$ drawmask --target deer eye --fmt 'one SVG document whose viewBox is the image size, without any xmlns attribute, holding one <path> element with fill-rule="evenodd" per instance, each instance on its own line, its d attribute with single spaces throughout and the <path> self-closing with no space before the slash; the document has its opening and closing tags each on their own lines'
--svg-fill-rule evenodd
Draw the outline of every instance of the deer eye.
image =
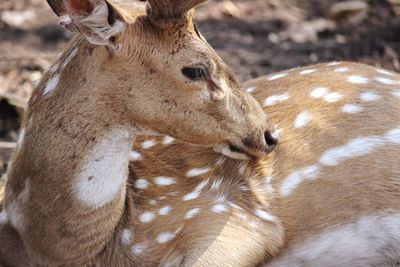
<svg viewBox="0 0 400 267">
<path fill-rule="evenodd" d="M 182 74 L 191 80 L 196 81 L 201 80 L 205 77 L 207 72 L 205 68 L 203 67 L 186 67 L 182 69 Z"/>
</svg>

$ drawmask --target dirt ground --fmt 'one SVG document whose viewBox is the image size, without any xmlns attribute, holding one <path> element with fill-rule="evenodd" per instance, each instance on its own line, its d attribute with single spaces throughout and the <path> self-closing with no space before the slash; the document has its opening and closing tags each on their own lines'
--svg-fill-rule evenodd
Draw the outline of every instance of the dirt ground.
<svg viewBox="0 0 400 267">
<path fill-rule="evenodd" d="M 400 31 L 399 0 L 388 1 L 384 0 L 356 1 L 321 0 L 212 0 L 207 4 L 201 7 L 196 14 L 196 20 L 200 29 L 210 44 L 214 47 L 242 81 L 283 69 L 325 61 L 349 60 L 362 62 L 399 71 Z M 65 47 L 72 35 L 58 26 L 56 16 L 52 13 L 45 0 L 1 0 L 0 5 L 0 176 L 5 170 L 16 139 L 21 115 L 25 103 L 43 72 L 50 66 L 51 62 Z M 347 6 L 341 7 L 343 1 Z"/>
</svg>

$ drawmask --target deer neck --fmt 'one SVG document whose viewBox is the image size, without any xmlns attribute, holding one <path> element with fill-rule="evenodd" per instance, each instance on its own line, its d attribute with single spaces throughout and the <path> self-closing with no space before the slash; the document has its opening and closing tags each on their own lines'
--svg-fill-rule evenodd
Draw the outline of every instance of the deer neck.
<svg viewBox="0 0 400 267">
<path fill-rule="evenodd" d="M 81 251 L 90 247 L 94 255 L 83 255 L 87 258 L 99 253 L 112 234 L 122 215 L 125 198 L 125 187 L 127 179 L 129 155 L 137 128 L 123 124 L 114 114 L 120 114 L 99 96 L 93 95 L 98 89 L 95 82 L 89 79 L 85 70 L 75 58 L 69 59 L 74 50 L 70 50 L 62 58 L 56 72 L 48 72 L 34 93 L 31 99 L 10 172 L 8 176 L 5 204 L 9 220 L 26 242 L 27 249 L 34 262 L 41 264 L 51 262 L 54 255 L 54 265 L 58 259 L 79 264 L 84 261 Z M 56 87 L 49 91 L 45 91 L 57 76 L 61 77 Z M 61 69 L 67 60 L 74 63 L 74 68 Z M 81 46 L 78 53 L 87 53 L 86 48 Z M 92 68 L 92 72 L 97 73 L 98 69 Z M 67 75 L 75 75 L 74 80 Z M 73 239 L 74 235 L 81 237 Z M 73 247 L 77 250 L 66 249 Z"/>
</svg>

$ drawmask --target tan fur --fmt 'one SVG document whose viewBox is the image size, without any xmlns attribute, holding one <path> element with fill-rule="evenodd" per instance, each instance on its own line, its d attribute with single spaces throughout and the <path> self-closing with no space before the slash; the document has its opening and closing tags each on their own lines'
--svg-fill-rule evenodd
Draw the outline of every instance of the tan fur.
<svg viewBox="0 0 400 267">
<path fill-rule="evenodd" d="M 247 83 L 245 88 L 256 86 L 254 95 L 261 103 L 266 98 L 289 91 L 292 96 L 289 100 L 265 109 L 283 130 L 281 134 L 281 142 L 277 150 L 267 158 L 248 163 L 230 159 L 215 153 L 206 148 L 200 148 L 174 141 L 170 144 L 163 144 L 164 137 L 147 136 L 138 138 L 133 149 L 141 154 L 141 159 L 132 162 L 123 216 L 114 235 L 107 245 L 103 255 L 97 260 L 104 265 L 130 266 L 134 263 L 141 266 L 157 266 L 160 262 L 165 266 L 207 266 L 211 263 L 216 266 L 251 266 L 276 254 L 284 243 L 282 254 L 296 244 L 325 230 L 351 222 L 365 215 L 381 212 L 398 212 L 399 183 L 394 179 L 397 173 L 398 146 L 384 146 L 365 156 L 347 160 L 338 166 L 324 167 L 319 176 L 314 180 L 307 180 L 299 184 L 288 197 L 280 197 L 279 190 L 286 179 L 293 171 L 317 163 L 320 155 L 330 148 L 345 144 L 352 138 L 374 135 L 379 136 L 398 126 L 399 115 L 398 99 L 392 94 L 398 87 L 371 81 L 365 85 L 352 84 L 346 81 L 348 76 L 381 77 L 399 81 L 399 75 L 387 76 L 380 74 L 374 68 L 359 64 L 341 63 L 340 67 L 349 67 L 349 73 L 338 73 L 333 71 L 340 66 L 317 65 L 288 71 L 288 76 L 270 82 L 264 77 Z M 329 104 L 322 99 L 309 98 L 311 91 L 319 87 L 327 87 L 332 92 L 340 92 L 344 98 Z M 311 111 L 314 117 L 305 128 L 295 129 L 293 124 L 297 114 L 306 110 Z M 342 113 L 341 108 L 346 102 L 364 106 L 364 111 L 356 114 Z M 265 222 L 255 215 L 254 208 L 261 208 L 276 216 L 276 222 Z M 183 197 L 192 191 L 199 183 L 209 180 L 197 198 L 183 202 Z M 372 102 L 359 101 L 359 94 L 366 91 L 373 91 L 382 98 Z M 165 186 L 157 186 L 154 179 L 161 175 L 176 178 L 176 184 Z M 165 244 L 157 244 L 157 235 L 165 231 L 175 232 L 176 236 Z M 185 174 L 194 167 L 199 168 L 210 167 L 209 172 L 188 179 Z M 158 215 L 150 223 L 141 223 L 138 218 L 144 211 L 152 211 Z M 212 212 L 212 206 L 221 201 L 228 207 L 226 212 L 219 213 Z M 200 213 L 191 219 L 184 219 L 185 212 L 196 207 L 202 208 Z M 122 241 L 122 232 L 129 228 L 135 236 L 127 243 Z M 150 183 L 146 189 L 139 189 L 134 186 L 138 179 L 145 179 Z M 159 209 L 169 204 L 173 208 L 167 216 L 157 214 Z M 148 139 L 156 140 L 156 145 L 144 150 L 141 145 Z M 143 252 L 136 255 L 131 250 L 137 245 L 143 245 Z M 299 75 L 305 69 L 316 69 L 315 74 Z M 211 187 L 219 178 L 221 182 L 216 190 Z M 156 204 L 149 202 L 156 199 Z"/>
<path fill-rule="evenodd" d="M 96 162 L 109 159 L 105 165 L 117 165 L 122 163 L 112 161 L 113 153 L 119 153 L 122 146 L 128 150 L 135 135 L 140 133 L 159 132 L 190 142 L 207 147 L 233 144 L 253 154 L 265 154 L 266 149 L 264 133 L 273 129 L 259 105 L 253 98 L 243 93 L 231 72 L 206 42 L 198 36 L 191 20 L 190 9 L 199 2 L 195 1 L 180 11 L 186 19 L 183 23 L 160 27 L 145 15 L 144 6 L 133 2 L 132 11 L 115 15 L 117 20 L 126 24 L 123 28 L 114 29 L 105 16 L 111 11 L 103 0 L 95 0 L 92 15 L 76 9 L 82 6 L 86 9 L 90 5 L 67 5 L 71 21 L 65 23 L 77 28 L 82 34 L 76 37 L 69 48 L 45 75 L 29 102 L 20 142 L 13 157 L 13 163 L 8 173 L 4 205 L 9 224 L 13 226 L 23 242 L 32 264 L 40 266 L 84 266 L 97 262 L 107 251 L 107 243 L 112 240 L 118 225 L 125 216 L 127 166 L 122 172 L 116 169 L 118 177 L 103 177 L 97 186 L 106 191 L 108 184 L 117 188 L 116 194 L 104 204 L 94 207 L 80 199 L 97 199 L 87 186 L 82 189 L 84 193 L 79 193 L 79 182 L 92 184 L 99 180 Z M 192 81 L 182 75 L 182 68 L 203 64 L 208 70 L 207 80 Z M 113 151 L 102 148 L 104 142 L 113 143 Z M 216 89 L 221 93 L 218 99 L 211 97 Z M 244 141 L 249 139 L 253 142 L 248 147 Z M 89 172 L 95 173 L 86 177 L 80 176 Z M 111 183 L 121 180 L 121 175 L 123 179 L 120 185 Z M 108 173 L 105 166 L 101 171 Z"/>
</svg>

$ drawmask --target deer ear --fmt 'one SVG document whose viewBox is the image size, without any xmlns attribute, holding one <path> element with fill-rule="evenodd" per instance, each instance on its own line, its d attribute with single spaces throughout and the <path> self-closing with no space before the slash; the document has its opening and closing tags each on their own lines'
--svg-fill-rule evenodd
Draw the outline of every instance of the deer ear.
<svg viewBox="0 0 400 267">
<path fill-rule="evenodd" d="M 47 2 L 60 19 L 59 23 L 69 30 L 79 32 L 85 36 L 90 43 L 98 45 L 105 45 L 115 50 L 119 49 L 120 45 L 116 44 L 112 37 L 122 32 L 125 28 L 126 23 L 123 20 L 117 11 L 109 4 L 104 0 L 47 0 Z"/>
</svg>

